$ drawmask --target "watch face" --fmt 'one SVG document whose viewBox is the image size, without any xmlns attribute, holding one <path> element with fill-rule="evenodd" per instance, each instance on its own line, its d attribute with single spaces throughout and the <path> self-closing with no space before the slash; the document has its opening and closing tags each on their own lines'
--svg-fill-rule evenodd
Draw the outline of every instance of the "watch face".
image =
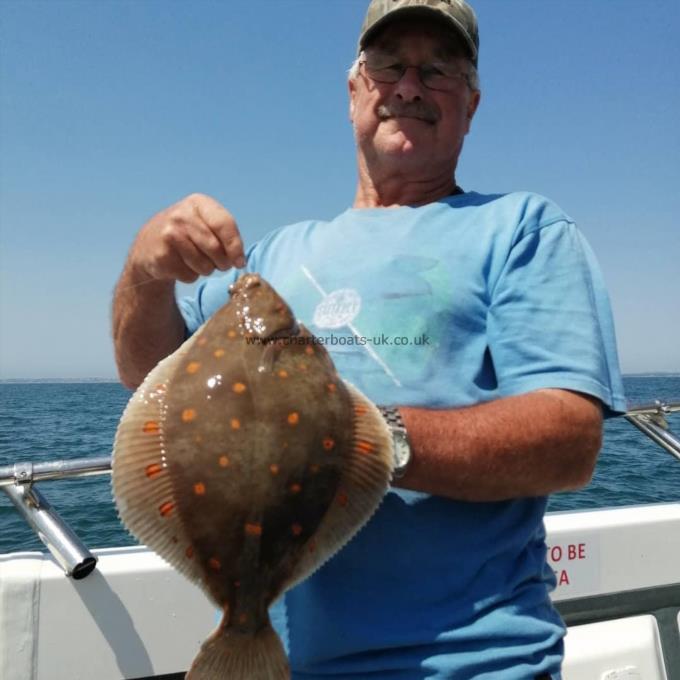
<svg viewBox="0 0 680 680">
<path fill-rule="evenodd" d="M 396 477 L 403 475 L 411 457 L 411 450 L 405 435 L 401 432 L 393 431 L 394 455 L 395 464 L 394 475 Z"/>
</svg>

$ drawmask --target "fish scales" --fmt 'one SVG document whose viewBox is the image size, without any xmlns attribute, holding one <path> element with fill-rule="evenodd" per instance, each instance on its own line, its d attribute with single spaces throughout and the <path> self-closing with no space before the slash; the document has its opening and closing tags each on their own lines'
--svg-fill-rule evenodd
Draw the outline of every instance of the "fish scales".
<svg viewBox="0 0 680 680">
<path fill-rule="evenodd" d="M 297 324 L 289 307 L 268 284 L 257 275 L 244 275 L 231 288 L 231 300 L 176 352 L 158 364 L 132 398 L 119 427 L 114 448 L 113 485 L 120 516 L 133 533 L 191 579 L 197 582 L 224 612 L 223 622 L 204 644 L 187 677 L 201 680 L 214 677 L 262 679 L 289 677 L 281 644 L 270 626 L 268 607 L 284 590 L 303 579 L 345 543 L 370 517 L 388 487 L 392 466 L 390 435 L 374 405 L 338 377 L 327 353 L 308 330 Z"/>
</svg>

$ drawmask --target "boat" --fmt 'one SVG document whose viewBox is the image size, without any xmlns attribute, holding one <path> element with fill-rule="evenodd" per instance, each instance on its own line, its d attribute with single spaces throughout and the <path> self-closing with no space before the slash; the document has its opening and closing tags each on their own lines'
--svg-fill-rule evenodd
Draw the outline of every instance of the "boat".
<svg viewBox="0 0 680 680">
<path fill-rule="evenodd" d="M 110 474 L 110 457 L 0 466 L 0 486 L 46 545 L 46 552 L 16 552 L 0 556 L 0 679 L 5 680 L 91 680 L 150 679 L 173 680 L 183 678 L 203 639 L 214 629 L 217 620 L 215 608 L 201 592 L 148 548 L 140 546 L 88 550 L 37 488 L 50 480 L 96 474 Z M 556 573 L 557 586 L 551 597 L 568 626 L 562 680 L 680 680 L 680 502 L 550 513 L 545 518 L 549 562 Z M 680 438 L 670 430 L 666 415 L 680 410 L 680 402 L 656 402 L 630 408 L 623 418 L 680 461 Z"/>
</svg>

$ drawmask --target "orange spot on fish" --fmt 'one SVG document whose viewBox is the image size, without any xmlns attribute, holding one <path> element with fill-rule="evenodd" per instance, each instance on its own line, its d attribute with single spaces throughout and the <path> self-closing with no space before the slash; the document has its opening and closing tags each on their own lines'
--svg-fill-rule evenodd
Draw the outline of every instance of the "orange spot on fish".
<svg viewBox="0 0 680 680">
<path fill-rule="evenodd" d="M 159 422 L 155 421 L 148 421 L 144 423 L 142 430 L 146 434 L 158 434 L 160 430 Z"/>
<path fill-rule="evenodd" d="M 162 517 L 166 517 L 170 515 L 174 511 L 175 505 L 172 501 L 167 501 L 159 506 L 159 511 Z"/>
<path fill-rule="evenodd" d="M 193 488 L 196 495 L 205 495 L 206 489 L 205 484 L 201 482 L 197 482 L 199 483 L 194 484 Z"/>
<path fill-rule="evenodd" d="M 240 429 L 241 425 L 240 421 L 236 418 L 232 418 L 230 422 L 231 428 L 235 430 Z"/>
<path fill-rule="evenodd" d="M 288 377 L 288 373 L 286 370 L 282 369 L 278 371 L 278 376 L 281 378 L 286 378 Z"/>
<path fill-rule="evenodd" d="M 305 348 L 305 353 L 308 355 L 312 355 L 314 354 L 314 350 L 312 346 L 311 345 L 307 345 Z"/>
<path fill-rule="evenodd" d="M 322 442 L 323 448 L 327 451 L 328 451 L 332 450 L 335 446 L 335 441 L 330 437 L 325 437 Z"/>
<path fill-rule="evenodd" d="M 238 394 L 245 392 L 247 388 L 245 384 L 240 382 L 236 382 L 233 386 L 233 391 Z"/>
<path fill-rule="evenodd" d="M 292 532 L 294 536 L 299 536 L 302 532 L 302 526 L 296 523 L 291 526 L 291 532 Z"/>
<path fill-rule="evenodd" d="M 287 417 L 287 421 L 290 425 L 294 425 L 298 424 L 299 420 L 299 414 L 296 412 L 290 412 Z"/>
<path fill-rule="evenodd" d="M 200 434 L 196 434 L 194 438 L 194 442 L 199 444 L 203 442 L 203 439 L 201 435 Z"/>
<path fill-rule="evenodd" d="M 221 565 L 222 567 L 220 560 L 215 557 L 211 557 L 208 561 L 208 565 L 212 570 L 217 571 L 221 570 Z"/>
<path fill-rule="evenodd" d="M 354 411 L 355 415 L 360 416 L 361 416 L 365 415 L 368 411 L 366 407 L 362 405 L 359 405 L 355 406 Z"/>
<path fill-rule="evenodd" d="M 307 370 L 307 365 L 304 363 L 300 362 L 298 365 L 298 369 L 303 372 Z"/>
<path fill-rule="evenodd" d="M 374 446 L 368 442 L 359 440 L 355 444 L 355 448 L 361 452 L 365 454 L 369 454 L 374 452 Z"/>
<path fill-rule="evenodd" d="M 207 343 L 207 339 L 204 337 L 199 337 L 196 342 L 197 345 L 199 346 L 203 346 Z"/>
<path fill-rule="evenodd" d="M 145 469 L 145 473 L 148 478 L 152 479 L 163 471 L 163 467 L 159 464 L 149 464 Z"/>
<path fill-rule="evenodd" d="M 225 350 L 220 348 L 216 350 L 215 350 L 213 354 L 215 358 L 220 358 L 225 355 Z"/>
<path fill-rule="evenodd" d="M 291 493 L 296 494 L 300 492 L 302 488 L 300 484 L 298 483 L 292 483 L 289 488 L 291 492 Z"/>
<path fill-rule="evenodd" d="M 276 464 L 272 464 L 269 468 L 272 475 L 277 475 L 279 472 L 279 466 Z"/>
<path fill-rule="evenodd" d="M 154 389 L 158 392 L 160 392 L 162 393 L 166 391 L 166 386 L 164 383 L 160 383 L 156 385 Z"/>
<path fill-rule="evenodd" d="M 227 337 L 231 339 L 235 338 L 237 335 L 236 331 L 232 329 L 230 329 L 227 333 Z"/>
<path fill-rule="evenodd" d="M 192 546 L 188 546 L 185 551 L 185 554 L 188 559 L 189 559 L 193 558 L 194 552 L 194 550 Z"/>
<path fill-rule="evenodd" d="M 341 507 L 345 507 L 347 505 L 348 501 L 348 495 L 343 491 L 339 491 L 337 495 L 337 499 L 339 504 Z"/>
<path fill-rule="evenodd" d="M 193 421 L 196 417 L 196 413 L 195 409 L 191 408 L 187 408 L 182 411 L 181 418 L 183 422 L 189 422 Z"/>
<path fill-rule="evenodd" d="M 194 374 L 198 371 L 200 367 L 200 363 L 196 361 L 190 361 L 186 368 L 186 372 L 189 374 Z"/>
<path fill-rule="evenodd" d="M 335 383 L 328 383 L 327 385 L 327 389 L 330 393 L 334 393 L 336 391 L 337 387 Z"/>
<path fill-rule="evenodd" d="M 255 523 L 245 523 L 245 534 L 253 536 L 260 536 L 262 533 L 262 525 Z"/>
<path fill-rule="evenodd" d="M 316 474 L 319 472 L 320 468 L 320 466 L 316 464 L 312 464 L 309 469 L 311 474 Z"/>
<path fill-rule="evenodd" d="M 221 467 L 225 468 L 229 466 L 230 462 L 230 461 L 228 457 L 229 456 L 223 455 L 218 459 L 218 463 Z"/>
</svg>

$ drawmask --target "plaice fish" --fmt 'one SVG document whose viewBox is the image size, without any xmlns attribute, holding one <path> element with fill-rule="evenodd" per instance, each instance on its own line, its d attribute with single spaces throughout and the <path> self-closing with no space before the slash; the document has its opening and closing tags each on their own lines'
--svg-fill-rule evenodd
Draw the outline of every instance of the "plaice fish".
<svg viewBox="0 0 680 680">
<path fill-rule="evenodd" d="M 297 324 L 290 308 L 268 283 L 256 274 L 246 274 L 230 287 L 230 300 L 174 353 L 159 363 L 132 396 L 118 427 L 113 452 L 112 485 L 120 518 L 134 535 L 201 588 L 224 612 L 219 626 L 203 644 L 188 673 L 189 679 L 274 680 L 290 677 L 285 651 L 269 620 L 268 606 L 289 588 L 304 579 L 345 544 L 370 518 L 387 490 L 394 465 L 390 433 L 376 407 L 357 390 L 339 378 L 327 352 L 302 325 Z"/>
</svg>

